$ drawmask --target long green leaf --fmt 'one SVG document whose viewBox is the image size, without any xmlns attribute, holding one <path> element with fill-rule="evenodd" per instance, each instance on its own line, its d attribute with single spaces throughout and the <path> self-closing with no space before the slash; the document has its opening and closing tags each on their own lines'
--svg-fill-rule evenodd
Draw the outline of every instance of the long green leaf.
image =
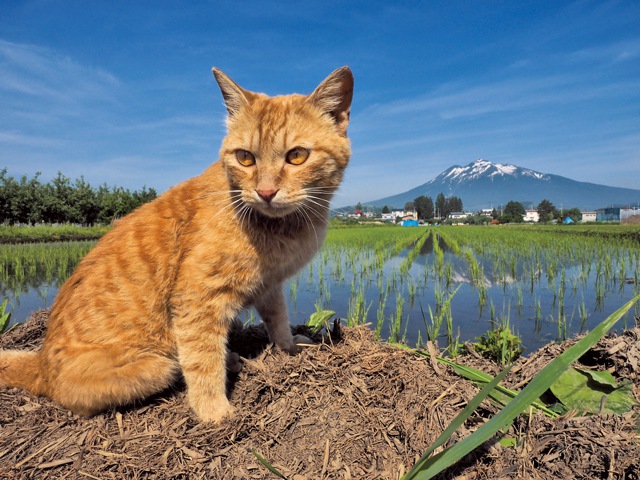
<svg viewBox="0 0 640 480">
<path fill-rule="evenodd" d="M 432 452 L 445 443 L 462 424 L 467 420 L 486 398 L 490 393 L 506 375 L 514 365 L 510 364 L 492 380 L 486 384 L 484 388 L 476 395 L 471 400 L 467 405 L 456 417 L 441 434 L 430 447 L 422 456 L 414 466 L 412 470 L 405 478 L 409 479 L 412 471 L 421 469 L 427 463 Z"/>
<path fill-rule="evenodd" d="M 436 360 L 443 364 L 451 366 L 455 370 L 457 374 L 477 384 L 482 385 L 492 381 L 494 377 L 482 371 L 469 366 L 456 363 L 446 358 L 442 357 L 436 356 Z M 504 406 L 516 396 L 519 392 L 497 384 L 496 388 L 488 396 Z M 535 401 L 532 404 L 535 408 L 542 411 L 547 415 L 551 417 L 557 417 L 558 414 L 539 402 Z M 413 350 L 416 354 L 430 358 L 430 354 L 421 350 Z"/>
<path fill-rule="evenodd" d="M 407 480 L 412 479 L 426 480 L 431 478 L 454 464 L 463 457 L 488 440 L 500 430 L 511 423 L 521 412 L 550 387 L 560 374 L 594 345 L 623 317 L 640 298 L 639 294 L 607 318 L 579 341 L 553 360 L 535 376 L 515 398 L 494 417 L 469 436 L 449 448 L 430 458 L 418 468 L 414 468 L 403 478 Z"/>
<path fill-rule="evenodd" d="M 482 371 L 469 366 L 459 364 L 443 357 L 436 356 L 435 359 L 442 363 L 450 366 L 455 370 L 457 374 L 477 384 L 483 385 L 492 381 L 494 377 Z M 503 406 L 507 405 L 512 399 L 516 397 L 519 392 L 512 390 L 498 384 L 495 389 L 490 392 L 489 396 Z M 531 403 L 537 409 L 543 412 L 548 416 L 554 418 L 558 416 L 558 414 L 538 401 L 537 400 Z M 429 357 L 430 353 L 416 350 L 416 354 Z"/>
</svg>

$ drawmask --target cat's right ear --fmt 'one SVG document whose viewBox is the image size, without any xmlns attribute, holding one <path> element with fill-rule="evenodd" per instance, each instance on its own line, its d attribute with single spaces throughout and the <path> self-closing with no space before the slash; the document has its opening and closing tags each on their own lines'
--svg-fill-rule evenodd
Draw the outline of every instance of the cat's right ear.
<svg viewBox="0 0 640 480">
<path fill-rule="evenodd" d="M 354 84 L 354 80 L 353 75 L 349 67 L 345 66 L 338 69 L 331 73 L 314 91 L 309 97 L 310 100 L 333 118 L 339 131 L 342 135 L 346 136 L 348 123 L 350 118 L 350 108 L 352 100 Z"/>
<path fill-rule="evenodd" d="M 217 68 L 213 67 L 212 71 L 220 88 L 230 117 L 234 116 L 249 102 L 251 93 L 243 89 L 227 76 L 227 75 Z"/>
</svg>

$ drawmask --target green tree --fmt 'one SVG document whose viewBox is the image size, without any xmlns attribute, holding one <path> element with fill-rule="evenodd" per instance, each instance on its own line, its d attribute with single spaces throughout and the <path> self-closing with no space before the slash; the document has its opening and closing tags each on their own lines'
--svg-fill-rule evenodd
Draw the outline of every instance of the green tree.
<svg viewBox="0 0 640 480">
<path fill-rule="evenodd" d="M 413 201 L 405 203 L 404 208 L 404 212 L 408 212 L 413 211 L 415 210 L 415 206 Z"/>
<path fill-rule="evenodd" d="M 387 214 L 391 213 L 391 212 L 388 206 L 386 205 L 384 206 L 383 207 L 381 213 L 383 214 Z"/>
<path fill-rule="evenodd" d="M 444 208 L 444 216 L 449 216 L 453 212 L 463 212 L 463 206 L 462 201 L 459 197 L 453 196 L 445 199 Z"/>
<path fill-rule="evenodd" d="M 539 217 L 539 222 L 547 222 L 553 219 L 556 212 L 556 208 L 548 199 L 544 199 L 537 205 L 537 210 Z"/>
<path fill-rule="evenodd" d="M 435 212 L 436 217 L 442 218 L 445 216 L 446 204 L 446 199 L 443 193 L 442 192 L 437 195 L 435 202 L 435 208 L 436 214 Z"/>
<path fill-rule="evenodd" d="M 109 223 L 114 217 L 123 216 L 143 204 L 155 198 L 158 193 L 152 188 L 143 187 L 140 191 L 131 192 L 120 187 L 111 189 L 105 185 L 96 190 L 82 177 L 74 182 L 60 172 L 48 183 L 41 183 L 39 171 L 31 178 L 24 174 L 19 181 L 7 174 L 7 168 L 0 170 L 0 223 L 17 224 L 33 224 L 42 222 L 51 223 L 64 223 L 93 224 L 99 222 Z"/>
<path fill-rule="evenodd" d="M 575 223 L 576 223 L 580 222 L 582 218 L 582 214 L 579 208 L 575 207 L 572 208 L 564 211 L 562 217 L 563 222 L 568 216 Z"/>
<path fill-rule="evenodd" d="M 433 202 L 431 198 L 423 195 L 414 199 L 413 203 L 419 219 L 423 219 L 424 220 L 433 217 Z"/>
<path fill-rule="evenodd" d="M 79 215 L 78 222 L 84 225 L 92 225 L 96 223 L 99 217 L 100 209 L 98 203 L 96 191 L 91 186 L 82 176 L 75 181 L 71 197 L 71 202 L 76 206 Z"/>
<path fill-rule="evenodd" d="M 524 220 L 524 216 L 526 211 L 523 205 L 519 202 L 513 201 L 509 201 L 506 205 L 502 216 L 500 220 L 502 224 L 503 223 L 522 223 Z"/>
</svg>

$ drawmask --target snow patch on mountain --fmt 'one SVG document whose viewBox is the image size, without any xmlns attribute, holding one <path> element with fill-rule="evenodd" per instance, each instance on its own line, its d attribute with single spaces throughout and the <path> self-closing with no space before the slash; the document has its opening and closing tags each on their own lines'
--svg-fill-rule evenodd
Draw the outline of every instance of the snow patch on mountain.
<svg viewBox="0 0 640 480">
<path fill-rule="evenodd" d="M 461 183 L 479 179 L 483 176 L 489 178 L 509 176 L 513 177 L 526 176 L 542 180 L 547 179 L 547 175 L 529 169 L 525 169 L 511 164 L 492 163 L 483 159 L 479 159 L 465 166 L 453 166 L 438 177 L 432 180 L 432 182 L 449 180 L 447 181 L 452 182 Z"/>
</svg>

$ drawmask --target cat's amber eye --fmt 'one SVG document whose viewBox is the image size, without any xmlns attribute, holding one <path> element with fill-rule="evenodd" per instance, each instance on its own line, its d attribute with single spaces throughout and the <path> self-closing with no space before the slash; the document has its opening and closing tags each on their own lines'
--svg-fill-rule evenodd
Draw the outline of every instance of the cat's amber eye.
<svg viewBox="0 0 640 480">
<path fill-rule="evenodd" d="M 250 152 L 245 150 L 236 150 L 235 155 L 238 162 L 242 165 L 246 167 L 251 166 L 255 164 L 255 159 L 254 155 Z"/>
<path fill-rule="evenodd" d="M 307 149 L 300 147 L 295 147 L 288 151 L 286 155 L 286 161 L 293 165 L 300 165 L 305 162 L 308 158 L 310 153 Z"/>
</svg>

